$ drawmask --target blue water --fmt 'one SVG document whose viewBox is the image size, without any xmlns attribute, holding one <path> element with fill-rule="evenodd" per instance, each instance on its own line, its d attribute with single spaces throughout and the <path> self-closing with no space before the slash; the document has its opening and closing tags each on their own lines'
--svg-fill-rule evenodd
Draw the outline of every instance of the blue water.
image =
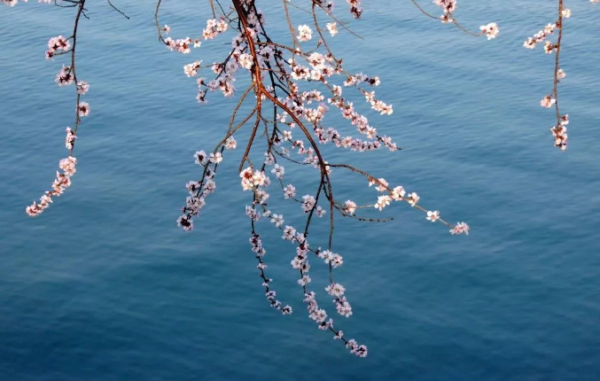
<svg viewBox="0 0 600 381">
<path fill-rule="evenodd" d="M 90 20 L 81 21 L 78 74 L 90 83 L 91 114 L 80 128 L 76 151 L 79 164 L 71 189 L 38 219 L 27 218 L 23 209 L 50 185 L 60 157 L 64 157 L 64 127 L 72 124 L 73 88 L 58 88 L 53 81 L 63 61 L 46 62 L 43 56 L 48 37 L 69 33 L 73 11 L 30 2 L 13 8 L 0 7 L 1 158 L 0 165 L 0 379 L 63 380 L 155 379 L 240 380 L 544 380 L 579 381 L 600 379 L 600 213 L 599 123 L 600 75 L 600 8 L 585 1 L 567 3 L 574 15 L 566 22 L 562 66 L 568 75 L 560 89 L 561 108 L 571 116 L 569 149 L 565 154 L 553 148 L 549 129 L 553 122 L 553 112 L 539 107 L 539 99 L 550 91 L 554 57 L 520 47 L 524 39 L 555 18 L 554 3 L 529 0 L 487 2 L 460 0 L 458 14 L 469 27 L 497 20 L 501 35 L 494 41 L 471 38 L 446 25 L 425 18 L 408 2 L 383 0 L 366 3 L 364 20 L 350 24 L 364 41 L 342 32 L 332 41 L 349 70 L 378 74 L 383 82 L 377 93 L 395 108 L 392 117 L 369 116 L 382 133 L 394 136 L 404 151 L 357 154 L 336 151 L 330 160 L 351 162 L 421 195 L 423 204 L 453 222 L 465 220 L 473 227 L 470 236 L 455 237 L 402 204 L 387 211 L 397 219 L 387 224 L 366 224 L 343 220 L 337 224 L 335 250 L 343 254 L 346 262 L 334 275 L 345 287 L 355 314 L 349 319 L 337 318 L 339 329 L 370 347 L 367 359 L 355 358 L 307 318 L 290 264 L 295 248 L 280 239 L 278 233 L 263 223 L 269 273 L 280 298 L 293 306 L 295 314 L 284 318 L 267 306 L 248 241 L 248 222 L 242 211 L 249 197 L 241 192 L 236 172 L 240 151 L 227 158 L 217 180 L 218 192 L 212 196 L 194 232 L 186 235 L 174 225 L 186 193 L 184 183 L 200 175 L 191 155 L 198 149 L 210 150 L 222 135 L 232 104 L 213 93 L 211 103 L 201 108 L 195 102 L 195 81 L 184 76 L 181 66 L 200 58 L 210 63 L 226 49 L 230 35 L 205 43 L 189 57 L 173 53 L 156 43 L 152 1 L 121 0 L 117 3 L 132 19 L 126 20 L 101 1 L 89 5 Z M 208 14 L 203 1 L 165 1 L 162 22 L 171 25 L 174 38 L 200 33 Z M 362 180 L 339 172 L 335 178 L 338 197 L 370 202 L 376 195 Z M 314 262 L 313 279 L 322 305 L 331 310 L 324 291 L 326 270 Z M 298 188 L 309 192 L 312 173 L 288 168 Z M 301 224 L 297 206 L 279 203 L 288 223 Z M 273 8 L 268 21 L 273 31 L 285 31 L 286 26 Z M 337 13 L 348 20 L 345 2 L 339 1 Z"/>
</svg>

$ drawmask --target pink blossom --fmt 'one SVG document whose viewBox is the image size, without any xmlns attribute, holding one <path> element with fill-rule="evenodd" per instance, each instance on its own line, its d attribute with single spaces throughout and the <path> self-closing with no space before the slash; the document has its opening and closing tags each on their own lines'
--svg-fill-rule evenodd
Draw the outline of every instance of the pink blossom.
<svg viewBox="0 0 600 381">
<path fill-rule="evenodd" d="M 344 211 L 350 214 L 354 214 L 357 208 L 357 204 L 350 200 L 347 200 L 344 205 Z"/>
<path fill-rule="evenodd" d="M 463 234 L 468 235 L 470 227 L 464 222 L 457 222 L 457 223 L 450 231 L 451 234 Z"/>
<path fill-rule="evenodd" d="M 303 24 L 305 25 L 302 25 L 298 26 L 298 30 L 299 34 L 297 36 L 298 40 L 301 41 L 309 41 L 312 37 L 312 32 L 311 28 L 307 25 Z"/>
<path fill-rule="evenodd" d="M 409 193 L 407 201 L 410 205 L 414 207 L 418 202 L 420 199 L 421 198 L 417 195 L 418 194 L 414 192 L 410 194 Z"/>
<path fill-rule="evenodd" d="M 232 150 L 236 148 L 237 147 L 237 143 L 233 136 L 231 136 L 226 140 L 225 144 L 225 148 L 229 150 Z"/>
<path fill-rule="evenodd" d="M 437 211 L 429 211 L 428 210 L 426 219 L 432 222 L 436 222 L 440 218 L 439 216 L 439 212 Z"/>
<path fill-rule="evenodd" d="M 78 106 L 78 113 L 80 117 L 87 116 L 89 115 L 90 111 L 90 107 L 88 103 L 86 102 L 80 102 Z"/>
<path fill-rule="evenodd" d="M 81 95 L 82 95 L 86 94 L 89 90 L 90 86 L 86 81 L 79 81 L 77 84 L 77 93 Z"/>
<path fill-rule="evenodd" d="M 489 23 L 489 24 L 481 26 L 480 29 L 482 33 L 486 35 L 488 40 L 495 38 L 498 34 L 499 33 L 499 29 L 496 23 Z"/>
<path fill-rule="evenodd" d="M 547 95 L 540 101 L 540 105 L 543 107 L 548 108 L 552 107 L 555 104 L 556 100 L 551 95 Z"/>
<path fill-rule="evenodd" d="M 330 22 L 332 23 L 327 23 L 326 26 L 327 29 L 331 35 L 331 36 L 335 36 L 338 33 L 337 24 L 336 22 Z"/>
</svg>

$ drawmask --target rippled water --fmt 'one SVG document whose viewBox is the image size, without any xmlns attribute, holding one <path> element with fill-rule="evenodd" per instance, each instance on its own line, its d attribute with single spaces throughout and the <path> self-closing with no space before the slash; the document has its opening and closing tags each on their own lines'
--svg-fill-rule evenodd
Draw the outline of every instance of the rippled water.
<svg viewBox="0 0 600 381">
<path fill-rule="evenodd" d="M 335 277 L 345 285 L 355 313 L 350 319 L 336 319 L 347 335 L 369 345 L 369 358 L 356 359 L 306 318 L 294 271 L 288 266 L 295 250 L 279 238 L 279 234 L 263 224 L 270 274 L 282 300 L 296 309 L 291 317 L 278 316 L 265 301 L 247 240 L 249 233 L 243 208 L 248 198 L 240 192 L 236 172 L 239 152 L 226 161 L 204 215 L 191 235 L 180 231 L 174 223 L 185 196 L 184 183 L 199 176 L 191 155 L 198 149 L 211 149 L 221 135 L 233 102 L 224 102 L 215 94 L 210 104 L 201 108 L 195 102 L 195 82 L 183 76 L 181 66 L 198 58 L 210 62 L 227 48 L 228 36 L 206 43 L 189 57 L 172 53 L 157 44 L 153 22 L 153 3 L 128 0 L 117 3 L 132 19 L 126 20 L 102 1 L 89 6 L 90 20 L 82 20 L 78 73 L 92 85 L 87 99 L 93 110 L 81 128 L 76 151 L 80 164 L 69 191 L 38 219 L 27 218 L 23 208 L 50 185 L 59 158 L 64 157 L 64 127 L 72 123 L 73 88 L 58 89 L 53 82 L 62 60 L 44 62 L 43 54 L 48 37 L 69 33 L 72 11 L 31 3 L 0 8 L 2 58 L 0 65 L 2 168 L 0 187 L 0 379 L 91 379 L 312 380 L 598 380 L 600 376 L 600 327 L 599 155 L 600 43 L 599 7 L 585 2 L 568 2 L 574 14 L 565 27 L 563 66 L 568 75 L 561 89 L 561 108 L 571 116 L 569 152 L 553 149 L 549 130 L 554 113 L 539 107 L 539 99 L 551 89 L 553 59 L 540 51 L 521 48 L 522 41 L 551 20 L 555 12 L 553 2 L 522 0 L 486 2 L 460 0 L 458 13 L 469 27 L 497 20 L 501 31 L 498 40 L 475 39 L 420 15 L 409 2 L 375 1 L 365 5 L 364 20 L 350 25 L 364 40 L 340 33 L 334 46 L 351 70 L 377 74 L 383 81 L 378 93 L 396 109 L 390 118 L 368 114 L 381 132 L 396 137 L 403 152 L 361 154 L 332 152 L 331 161 L 349 161 L 420 194 L 424 205 L 452 221 L 467 221 L 473 227 L 469 237 L 454 237 L 402 204 L 390 210 L 397 220 L 386 224 L 363 224 L 343 220 L 337 225 L 335 249 L 346 257 Z M 199 33 L 208 15 L 206 5 L 184 0 L 165 3 L 162 21 L 170 25 L 175 38 Z M 340 174 L 335 179 L 339 196 L 370 201 L 375 195 L 361 179 Z M 311 183 L 308 172 L 287 170 L 306 193 Z M 315 289 L 323 296 L 325 270 L 314 264 Z M 273 31 L 285 31 L 286 25 L 270 9 L 269 24 Z M 296 206 L 281 206 L 288 222 L 298 224 Z M 346 20 L 346 3 L 339 1 L 338 12 Z"/>
</svg>

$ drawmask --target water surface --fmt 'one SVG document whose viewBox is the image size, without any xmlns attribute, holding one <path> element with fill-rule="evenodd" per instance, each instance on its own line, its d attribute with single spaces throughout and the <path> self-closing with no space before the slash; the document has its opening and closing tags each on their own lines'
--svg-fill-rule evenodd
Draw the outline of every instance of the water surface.
<svg viewBox="0 0 600 381">
<path fill-rule="evenodd" d="M 336 320 L 346 334 L 370 346 L 368 359 L 356 359 L 307 319 L 294 272 L 289 265 L 295 249 L 264 224 L 270 274 L 281 299 L 296 311 L 284 318 L 267 306 L 247 240 L 250 231 L 243 210 L 249 195 L 241 193 L 233 155 L 219 175 L 218 186 L 194 232 L 186 235 L 174 225 L 185 196 L 184 183 L 199 176 L 191 155 L 198 149 L 210 150 L 221 136 L 232 105 L 215 94 L 205 108 L 195 104 L 195 83 L 183 75 L 181 66 L 199 58 L 211 63 L 226 47 L 231 36 L 223 36 L 187 57 L 170 52 L 156 42 L 152 3 L 127 0 L 118 4 L 132 19 L 126 20 L 103 2 L 90 5 L 89 20 L 82 20 L 78 73 L 92 85 L 87 99 L 93 111 L 81 127 L 76 152 L 80 164 L 71 189 L 38 219 L 27 218 L 23 209 L 49 186 L 59 159 L 64 156 L 64 128 L 72 123 L 73 88 L 57 88 L 53 81 L 63 61 L 45 62 L 43 55 L 48 37 L 70 34 L 72 11 L 34 3 L 0 8 L 2 60 L 0 64 L 2 171 L 0 186 L 0 379 L 48 379 L 355 380 L 597 380 L 600 376 L 600 331 L 598 327 L 600 280 L 598 129 L 600 90 L 598 5 L 570 2 L 573 15 L 566 24 L 562 65 L 568 75 L 561 89 L 561 108 L 571 116 L 569 150 L 565 154 L 553 148 L 549 128 L 554 123 L 552 111 L 539 108 L 539 99 L 551 89 L 553 57 L 521 47 L 523 40 L 554 19 L 554 5 L 528 0 L 483 2 L 461 0 L 458 13 L 469 27 L 497 20 L 501 30 L 498 40 L 475 39 L 421 15 L 410 3 L 382 0 L 365 5 L 364 20 L 350 24 L 364 41 L 342 32 L 332 41 L 350 70 L 378 74 L 383 82 L 377 93 L 395 108 L 392 117 L 369 116 L 381 132 L 395 137 L 404 150 L 395 154 L 334 152 L 330 160 L 349 161 L 421 195 L 423 204 L 453 222 L 465 220 L 473 227 L 469 237 L 454 237 L 402 204 L 389 210 L 396 220 L 386 224 L 364 224 L 343 220 L 337 225 L 335 249 L 346 257 L 335 278 L 345 285 L 355 315 Z M 164 3 L 163 22 L 171 25 L 174 37 L 198 34 L 209 14 L 206 5 L 186 0 Z M 339 196 L 369 201 L 376 195 L 360 178 L 340 175 L 336 178 Z M 311 172 L 290 170 L 298 187 L 310 192 Z M 297 206 L 279 203 L 288 223 L 300 224 Z M 324 297 L 325 270 L 314 262 L 315 289 Z M 268 21 L 275 34 L 286 30 L 286 26 L 271 8 Z M 337 13 L 346 20 L 346 3 L 339 1 Z M 339 129 L 350 132 L 354 127 L 340 124 Z"/>
</svg>

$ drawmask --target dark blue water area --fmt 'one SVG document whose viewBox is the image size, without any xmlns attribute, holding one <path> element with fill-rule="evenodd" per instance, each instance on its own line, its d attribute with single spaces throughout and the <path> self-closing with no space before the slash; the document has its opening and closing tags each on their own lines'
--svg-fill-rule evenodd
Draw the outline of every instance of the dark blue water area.
<svg viewBox="0 0 600 381">
<path fill-rule="evenodd" d="M 349 162 L 421 195 L 422 205 L 452 222 L 465 220 L 473 227 L 470 236 L 451 236 L 443 225 L 429 223 L 422 213 L 400 203 L 382 213 L 396 220 L 372 225 L 339 218 L 333 249 L 344 255 L 344 265 L 335 271 L 335 279 L 344 285 L 355 314 L 349 319 L 335 316 L 336 326 L 370 348 L 366 360 L 351 355 L 327 333 L 318 330 L 307 317 L 295 271 L 288 265 L 296 251 L 264 220 L 257 225 L 268 251 L 268 273 L 281 300 L 295 308 L 291 316 L 281 316 L 268 306 L 248 243 L 249 227 L 243 208 L 251 199 L 240 188 L 237 168 L 242 152 L 228 153 L 217 177 L 217 186 L 192 234 L 181 231 L 175 223 L 186 194 L 184 184 L 200 175 L 191 155 L 198 149 L 212 150 L 225 131 L 234 102 L 211 93 L 210 103 L 200 108 L 195 101 L 196 81 L 184 76 L 182 66 L 197 59 L 209 64 L 226 52 L 232 34 L 208 42 L 188 56 L 170 52 L 157 42 L 152 1 L 112 1 L 132 18 L 126 21 L 105 2 L 89 3 L 89 18 L 81 21 L 77 75 L 90 83 L 91 114 L 82 123 L 75 153 L 80 163 L 71 188 L 39 218 L 28 218 L 23 209 L 50 186 L 60 158 L 65 157 L 64 128 L 73 123 L 74 89 L 57 87 L 53 80 L 65 59 L 43 60 L 48 37 L 69 34 L 74 11 L 31 2 L 0 8 L 1 167 L 0 190 L 0 379 L 46 380 L 179 379 L 218 380 L 474 380 L 579 381 L 600 379 L 600 194 L 600 67 L 600 7 L 585 1 L 567 3 L 574 13 L 566 22 L 561 65 L 568 75 L 560 87 L 560 108 L 571 116 L 568 152 L 552 148 L 553 111 L 541 108 L 538 101 L 552 90 L 553 56 L 521 47 L 524 40 L 555 19 L 555 3 L 529 0 L 478 1 L 461 0 L 456 15 L 472 30 L 488 22 L 497 21 L 501 32 L 496 40 L 477 39 L 422 15 L 411 3 L 388 0 L 365 2 L 364 21 L 350 21 L 344 1 L 338 1 L 337 12 L 363 40 L 342 31 L 330 42 L 349 70 L 381 76 L 377 95 L 394 106 L 393 116 L 379 117 L 357 95 L 355 103 L 381 132 L 394 137 L 403 151 L 360 153 L 323 148 L 330 162 Z M 210 13 L 205 2 L 164 1 L 161 23 L 170 24 L 174 38 L 199 35 Z M 333 174 L 336 197 L 370 203 L 378 195 L 362 178 L 336 169 Z M 286 166 L 286 174 L 303 195 L 313 191 L 315 170 Z M 312 285 L 322 305 L 335 315 L 325 291 L 327 268 L 313 260 Z M 300 207 L 272 195 L 274 203 L 290 225 L 302 226 Z M 275 0 L 266 13 L 271 32 L 283 36 L 287 26 Z M 315 245 L 326 246 L 326 221 L 317 221 L 310 239 Z M 331 123 L 348 134 L 355 128 L 332 117 Z M 248 80 L 240 77 L 235 86 L 243 90 Z M 243 130 L 238 141 L 242 147 L 249 135 Z"/>
</svg>

